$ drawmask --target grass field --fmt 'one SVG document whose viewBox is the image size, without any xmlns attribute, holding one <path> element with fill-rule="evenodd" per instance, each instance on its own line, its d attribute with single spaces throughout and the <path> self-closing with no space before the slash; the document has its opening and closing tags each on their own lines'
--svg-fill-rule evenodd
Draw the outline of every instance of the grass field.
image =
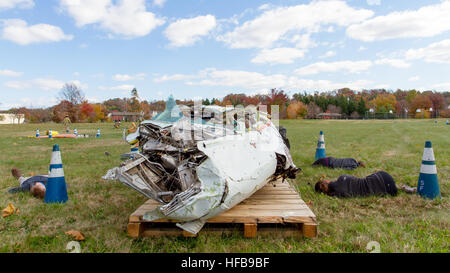
<svg viewBox="0 0 450 273">
<path fill-rule="evenodd" d="M 290 120 L 281 122 L 288 130 L 293 160 L 303 170 L 292 183 L 306 202 L 311 201 L 311 208 L 318 218 L 320 235 L 316 239 L 269 237 L 246 239 L 238 232 L 231 235 L 200 235 L 196 238 L 173 238 L 169 237 L 133 239 L 126 236 L 127 216 L 145 201 L 144 197 L 121 183 L 104 181 L 100 178 L 108 169 L 120 164 L 120 154 L 129 151 L 129 146 L 121 140 L 122 131 L 113 129 L 113 124 L 76 124 L 79 134 L 88 133 L 93 136 L 99 126 L 102 133 L 102 138 L 39 140 L 28 138 L 38 126 L 42 132 L 50 127 L 55 130 L 62 130 L 62 125 L 50 124 L 0 125 L 0 204 L 1 210 L 10 203 L 19 208 L 20 213 L 0 219 L 0 252 L 67 252 L 66 245 L 72 239 L 64 233 L 69 230 L 81 230 L 87 239 L 81 242 L 81 252 L 367 252 L 366 246 L 369 241 L 378 241 L 382 252 L 450 252 L 450 205 L 449 201 L 450 185 L 450 126 L 445 125 L 445 120 L 439 120 L 437 124 L 433 120 L 331 121 Z M 315 182 L 322 176 L 332 179 L 344 173 L 362 177 L 379 170 L 385 170 L 393 176 L 398 184 L 417 185 L 424 144 L 426 140 L 432 140 L 437 166 L 442 200 L 429 201 L 414 195 L 401 193 L 398 197 L 339 199 L 317 194 L 313 188 Z M 14 195 L 6 193 L 7 188 L 16 186 L 17 182 L 10 174 L 11 167 L 19 167 L 24 175 L 47 173 L 51 154 L 51 146 L 56 143 L 60 145 L 70 200 L 64 205 L 44 203 L 24 193 Z M 353 172 L 312 167 L 319 130 L 324 130 L 327 155 L 338 157 L 353 157 L 366 162 L 368 167 L 358 169 Z M 107 150 L 112 156 L 105 156 Z"/>
</svg>

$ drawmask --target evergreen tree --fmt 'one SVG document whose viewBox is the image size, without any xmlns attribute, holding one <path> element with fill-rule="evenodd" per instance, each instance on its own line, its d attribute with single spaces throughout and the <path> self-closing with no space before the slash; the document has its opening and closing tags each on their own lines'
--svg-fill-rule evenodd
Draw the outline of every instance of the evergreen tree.
<svg viewBox="0 0 450 273">
<path fill-rule="evenodd" d="M 365 114 L 367 110 L 367 108 L 364 100 L 361 96 L 359 103 L 358 102 L 357 112 L 361 115 L 365 115 Z"/>
</svg>

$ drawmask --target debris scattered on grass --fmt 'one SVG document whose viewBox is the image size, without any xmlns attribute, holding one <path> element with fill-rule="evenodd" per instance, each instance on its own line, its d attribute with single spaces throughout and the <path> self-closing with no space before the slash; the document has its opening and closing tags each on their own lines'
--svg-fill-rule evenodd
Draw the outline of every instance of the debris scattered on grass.
<svg viewBox="0 0 450 273">
<path fill-rule="evenodd" d="M 79 231 L 75 230 L 71 230 L 64 233 L 67 235 L 68 235 L 72 236 L 75 240 L 80 241 L 86 240 L 85 239 L 85 238 L 83 234 Z"/>
<path fill-rule="evenodd" d="M 18 208 L 16 209 L 13 204 L 9 203 L 7 207 L 6 208 L 2 210 L 2 217 L 4 218 L 9 216 L 15 213 L 19 213 L 19 209 Z"/>
</svg>

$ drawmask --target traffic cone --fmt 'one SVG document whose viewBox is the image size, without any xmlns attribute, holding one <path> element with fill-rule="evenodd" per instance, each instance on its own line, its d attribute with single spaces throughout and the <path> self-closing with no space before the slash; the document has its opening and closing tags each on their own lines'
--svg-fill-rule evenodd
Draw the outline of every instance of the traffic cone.
<svg viewBox="0 0 450 273">
<path fill-rule="evenodd" d="M 325 147 L 324 136 L 323 131 L 320 131 L 319 139 L 318 142 L 315 156 L 315 160 L 326 157 Z"/>
<path fill-rule="evenodd" d="M 435 159 L 434 155 L 431 141 L 426 141 L 423 155 L 418 184 L 417 191 L 422 197 L 426 198 L 433 199 L 437 197 L 441 197 L 438 181 L 437 170 L 435 163 Z"/>
<path fill-rule="evenodd" d="M 36 131 L 36 138 L 39 138 L 40 137 L 40 133 L 38 128 Z"/>
<path fill-rule="evenodd" d="M 100 129 L 98 128 L 97 132 L 96 137 L 100 137 L 101 136 L 100 133 Z"/>
<path fill-rule="evenodd" d="M 77 128 L 74 128 L 74 135 L 77 136 L 78 136 Z"/>
<path fill-rule="evenodd" d="M 52 131 L 53 130 L 49 129 L 49 133 L 48 137 L 51 138 L 52 138 Z"/>
<path fill-rule="evenodd" d="M 59 145 L 55 144 L 53 147 L 53 150 L 49 169 L 50 173 L 46 187 L 45 202 L 48 203 L 65 203 L 68 199 L 65 178 Z"/>
</svg>

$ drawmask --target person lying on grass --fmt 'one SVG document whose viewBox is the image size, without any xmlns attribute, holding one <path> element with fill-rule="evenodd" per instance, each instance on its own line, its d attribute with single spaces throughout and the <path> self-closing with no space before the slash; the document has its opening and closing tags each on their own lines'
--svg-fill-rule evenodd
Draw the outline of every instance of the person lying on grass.
<svg viewBox="0 0 450 273">
<path fill-rule="evenodd" d="M 356 161 L 355 159 L 351 158 L 345 158 L 341 159 L 332 157 L 325 157 L 317 160 L 311 165 L 316 166 L 321 166 L 329 168 L 340 168 L 350 170 L 356 169 L 358 167 L 365 167 L 365 163 L 361 161 Z"/>
<path fill-rule="evenodd" d="M 363 178 L 359 178 L 349 175 L 341 175 L 336 181 L 322 180 L 318 181 L 315 185 L 315 191 L 317 192 L 326 194 L 330 196 L 343 197 L 362 197 L 375 195 L 376 196 L 383 196 L 387 195 L 396 196 L 398 191 L 395 181 L 391 175 L 384 171 L 380 171 Z M 402 186 L 401 189 L 408 193 L 413 193 L 417 190 L 406 186 Z"/>
<path fill-rule="evenodd" d="M 11 171 L 12 175 L 19 181 L 19 187 L 15 187 L 8 190 L 9 193 L 26 192 L 30 192 L 34 197 L 43 199 L 45 197 L 46 187 L 48 179 L 48 175 L 41 175 L 29 177 L 23 177 L 18 169 L 14 168 Z"/>
</svg>

